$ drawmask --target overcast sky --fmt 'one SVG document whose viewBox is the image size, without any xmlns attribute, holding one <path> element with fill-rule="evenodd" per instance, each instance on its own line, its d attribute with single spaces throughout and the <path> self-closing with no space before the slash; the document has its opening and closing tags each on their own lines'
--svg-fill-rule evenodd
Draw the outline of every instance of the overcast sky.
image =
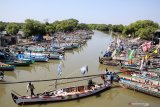
<svg viewBox="0 0 160 107">
<path fill-rule="evenodd" d="M 152 20 L 159 23 L 160 25 L 160 0 L 0 0 L 0 21 L 11 22 L 23 22 L 28 18 L 38 20 L 42 22 L 47 19 L 50 23 L 56 20 L 62 20 L 72 18 L 79 20 L 81 24 L 82 23 L 111 24 L 122 24 L 127 25 L 138 20 L 142 20 L 147 19 Z"/>
</svg>

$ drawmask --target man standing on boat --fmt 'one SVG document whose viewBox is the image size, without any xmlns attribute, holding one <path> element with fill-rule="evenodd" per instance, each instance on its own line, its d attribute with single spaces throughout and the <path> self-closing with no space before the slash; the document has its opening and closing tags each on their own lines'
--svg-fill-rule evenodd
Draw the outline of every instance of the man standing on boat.
<svg viewBox="0 0 160 107">
<path fill-rule="evenodd" d="M 35 89 L 33 84 L 30 82 L 29 82 L 27 86 L 27 93 L 29 88 L 30 90 L 31 94 L 31 98 L 34 94 L 35 97 L 34 90 Z"/>
</svg>

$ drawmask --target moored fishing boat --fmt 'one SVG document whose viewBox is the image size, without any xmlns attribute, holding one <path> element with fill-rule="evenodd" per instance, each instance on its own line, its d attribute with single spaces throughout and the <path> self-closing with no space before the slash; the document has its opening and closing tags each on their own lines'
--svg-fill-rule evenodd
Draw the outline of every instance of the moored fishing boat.
<svg viewBox="0 0 160 107">
<path fill-rule="evenodd" d="M 0 62 L 0 70 L 5 71 L 12 71 L 16 68 L 15 67 L 14 65 L 11 65 Z"/>
<path fill-rule="evenodd" d="M 22 105 L 20 104 L 25 104 L 42 103 L 55 102 L 66 101 L 78 99 L 86 97 L 97 94 L 98 93 L 108 89 L 112 86 L 111 85 L 110 83 L 105 83 L 107 84 L 97 84 L 93 86 L 81 86 L 65 88 L 60 89 L 53 91 L 51 91 L 43 93 L 39 93 L 35 96 L 31 97 L 32 96 L 24 96 L 16 95 L 16 93 L 11 93 L 13 101 L 17 104 Z"/>
<path fill-rule="evenodd" d="M 8 62 L 5 63 L 16 66 L 29 66 L 31 63 L 29 61 L 25 61 L 17 60 L 18 61 Z"/>
<path fill-rule="evenodd" d="M 35 56 L 32 58 L 36 61 L 34 62 L 48 62 L 49 58 L 48 60 L 48 57 L 44 56 Z"/>
<path fill-rule="evenodd" d="M 52 54 L 49 54 L 49 59 L 54 59 L 61 60 L 63 57 L 63 55 L 54 53 L 50 53 Z"/>
<path fill-rule="evenodd" d="M 103 59 L 103 60 L 99 58 L 100 65 L 101 64 L 111 66 L 118 66 L 120 64 L 115 60 L 105 59 L 107 60 Z"/>
<path fill-rule="evenodd" d="M 150 95 L 160 98 L 160 86 L 154 87 L 156 86 L 151 86 L 146 84 L 142 84 L 137 82 L 133 82 L 128 80 L 122 79 L 120 79 L 120 84 L 122 87 L 134 90 L 144 93 Z"/>
</svg>

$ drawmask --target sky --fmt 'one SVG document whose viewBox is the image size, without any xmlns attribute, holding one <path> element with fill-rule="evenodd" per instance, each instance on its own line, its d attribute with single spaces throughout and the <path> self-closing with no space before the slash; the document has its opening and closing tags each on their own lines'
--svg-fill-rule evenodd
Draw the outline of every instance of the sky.
<svg viewBox="0 0 160 107">
<path fill-rule="evenodd" d="M 93 23 L 98 24 L 122 24 L 127 25 L 134 22 L 138 20 L 152 20 L 160 24 L 160 0 L 0 0 L 0 21 L 9 22 L 24 22 L 26 18 L 38 20 L 44 23 L 47 19 L 50 23 L 59 20 L 63 20 L 67 19 L 72 18 L 79 20 L 80 23 L 85 23 L 89 24 Z"/>
</svg>

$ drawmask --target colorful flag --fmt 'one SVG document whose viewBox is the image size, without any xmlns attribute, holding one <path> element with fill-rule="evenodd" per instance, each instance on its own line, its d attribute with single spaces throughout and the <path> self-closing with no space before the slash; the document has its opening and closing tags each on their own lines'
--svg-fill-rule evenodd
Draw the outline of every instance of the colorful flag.
<svg viewBox="0 0 160 107">
<path fill-rule="evenodd" d="M 133 49 L 130 53 L 129 58 L 130 59 L 132 59 L 134 50 Z"/>
<path fill-rule="evenodd" d="M 158 53 L 158 52 L 157 48 L 155 51 L 154 49 L 154 53 Z"/>
<path fill-rule="evenodd" d="M 58 76 L 61 76 L 62 72 L 62 67 L 61 62 L 58 66 Z"/>
</svg>

